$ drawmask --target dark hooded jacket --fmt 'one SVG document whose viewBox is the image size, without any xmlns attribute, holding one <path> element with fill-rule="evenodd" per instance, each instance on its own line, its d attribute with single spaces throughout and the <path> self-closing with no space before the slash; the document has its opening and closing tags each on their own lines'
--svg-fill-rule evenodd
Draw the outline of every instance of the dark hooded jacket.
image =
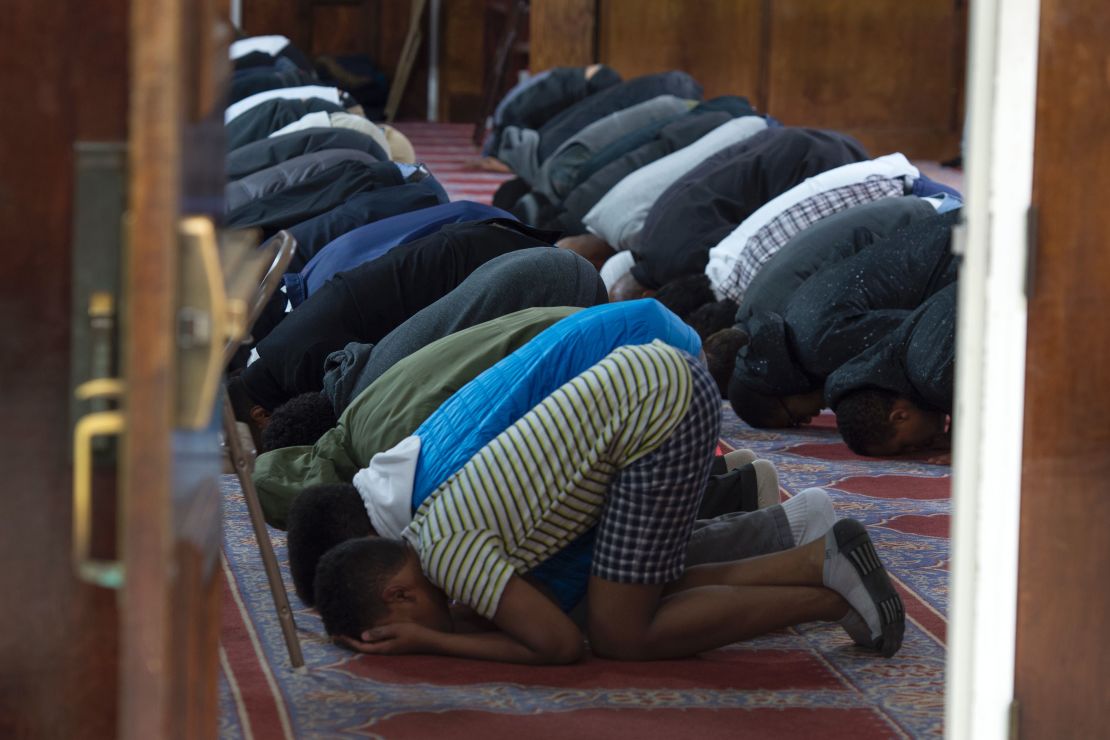
<svg viewBox="0 0 1110 740">
<path fill-rule="evenodd" d="M 847 362 L 828 378 L 825 396 L 827 404 L 834 409 L 843 398 L 854 391 L 870 388 L 886 390 L 908 399 L 922 407 L 951 414 L 953 410 L 957 284 L 952 283 L 932 296 L 906 318 L 898 328 L 879 343 Z"/>
<path fill-rule="evenodd" d="M 783 315 L 771 312 L 756 313 L 739 326 L 749 333 L 749 344 L 739 351 L 732 382 L 766 395 L 779 396 L 806 392 L 820 388 L 831 373 L 896 330 L 907 317 L 931 296 L 957 279 L 959 260 L 950 252 L 951 228 L 961 215 L 956 211 L 909 224 L 881 242 L 814 274 L 793 293 Z"/>
</svg>

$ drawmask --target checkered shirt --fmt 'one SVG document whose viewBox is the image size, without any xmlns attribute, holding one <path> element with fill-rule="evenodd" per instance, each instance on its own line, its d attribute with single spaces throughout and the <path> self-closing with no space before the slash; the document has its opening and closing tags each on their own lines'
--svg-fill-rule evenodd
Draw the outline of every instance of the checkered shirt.
<svg viewBox="0 0 1110 740">
<path fill-rule="evenodd" d="M 698 361 L 686 354 L 691 370 L 692 392 L 688 411 L 659 449 L 621 470 L 609 488 L 595 543 L 592 575 L 609 581 L 634 584 L 660 584 L 676 580 L 684 571 L 687 546 L 708 479 L 721 424 L 721 401 L 719 389 L 706 368 Z"/>
</svg>

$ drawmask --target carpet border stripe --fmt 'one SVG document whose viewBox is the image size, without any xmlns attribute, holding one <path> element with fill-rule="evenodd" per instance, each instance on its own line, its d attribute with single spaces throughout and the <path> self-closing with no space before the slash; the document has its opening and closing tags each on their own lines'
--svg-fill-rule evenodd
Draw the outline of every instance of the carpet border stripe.
<svg viewBox="0 0 1110 740">
<path fill-rule="evenodd" d="M 220 668 L 226 680 L 233 699 L 243 735 L 246 740 L 253 740 L 253 733 L 247 708 L 239 686 L 232 669 L 225 648 L 221 644 L 218 649 Z"/>
<path fill-rule="evenodd" d="M 289 740 L 293 740 L 295 736 L 292 730 L 291 722 L 285 702 L 261 644 L 259 637 L 238 589 L 238 585 L 224 557 L 221 557 L 221 566 L 224 573 L 224 588 L 236 606 L 236 612 L 244 630 L 249 638 L 252 650 L 252 668 L 261 673 L 269 689 L 268 695 L 272 704 L 272 716 L 268 717 L 264 727 L 258 727 L 265 737 L 270 737 L 277 733 L 279 727 L 282 735 Z"/>
</svg>

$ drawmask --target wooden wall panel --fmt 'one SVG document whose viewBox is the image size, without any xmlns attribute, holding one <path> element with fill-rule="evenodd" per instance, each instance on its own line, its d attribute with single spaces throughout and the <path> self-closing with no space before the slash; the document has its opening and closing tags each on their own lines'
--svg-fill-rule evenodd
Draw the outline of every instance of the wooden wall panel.
<svg viewBox="0 0 1110 740">
<path fill-rule="evenodd" d="M 760 78 L 764 0 L 701 0 L 695 3 L 670 0 L 601 0 L 599 8 L 598 60 L 613 67 L 627 79 L 646 74 L 676 69 L 688 72 L 702 84 L 707 98 L 728 94 L 741 94 L 760 106 Z"/>
<path fill-rule="evenodd" d="M 957 112 L 962 84 L 962 14 L 956 2 L 902 2 L 898 0 L 771 0 L 772 15 L 769 30 L 768 111 L 788 125 L 806 125 L 837 129 L 856 135 L 875 156 L 897 149 L 912 157 L 945 158 L 958 153 L 961 124 Z"/>
<path fill-rule="evenodd" d="M 1110 22 L 1104 0 L 1042 0 L 1033 202 L 1039 213 L 1031 299 L 1029 303 L 1015 694 L 1019 703 L 1018 738 L 1106 737 L 1106 708 L 1110 700 L 1110 651 L 1105 628 L 1110 618 L 1110 593 L 1105 586 L 1110 564 L 1110 409 L 1110 249 L 1106 249 L 1110 226 L 1110 137 L 1110 106 Z"/>
<path fill-rule="evenodd" d="M 352 3 L 312 3 L 307 0 L 244 0 L 244 30 L 253 35 L 277 33 L 287 36 L 310 57 L 326 54 L 366 53 L 388 78 L 392 78 L 408 31 L 412 0 L 364 0 Z M 488 0 L 441 0 L 440 35 L 440 120 L 471 122 L 477 118 L 481 106 L 486 75 L 491 66 L 509 2 Z M 423 22 L 424 37 L 399 108 L 398 118 L 425 118 L 427 105 L 428 43 L 427 12 Z M 569 12 L 575 6 L 562 0 L 547 5 L 566 23 L 573 23 L 574 33 L 581 33 L 581 15 Z M 591 29 L 583 40 L 587 64 L 593 57 L 593 35 Z M 594 0 L 581 4 L 581 11 L 589 16 L 588 28 L 592 29 Z M 515 59 L 506 77 L 507 87 L 515 82 L 513 71 L 525 62 Z M 528 30 L 526 22 L 518 37 L 518 47 L 526 46 Z"/>
<path fill-rule="evenodd" d="M 313 55 L 326 53 L 336 55 L 363 52 L 374 44 L 379 30 L 374 12 L 370 5 L 365 3 L 360 5 L 322 5 L 313 7 L 311 29 L 312 37 L 309 49 Z"/>
<path fill-rule="evenodd" d="M 597 61 L 595 37 L 597 24 L 596 0 L 532 0 L 530 16 L 530 69 L 535 73 L 556 66 L 585 66 Z"/>
<path fill-rule="evenodd" d="M 65 0 L 46 6 L 38 0 L 10 0 L 3 5 L 6 40 L 0 50 L 0 100 L 12 102 L 0 119 L 0 228 L 13 246 L 4 257 L 0 312 L 6 319 L 0 338 L 0 387 L 4 388 L 5 433 L 0 448 L 5 513 L 0 519 L 0 590 L 7 606 L 0 644 L 0 737 L 114 737 L 117 729 L 116 593 L 78 582 L 71 561 L 71 495 L 69 395 L 72 225 L 74 142 L 80 139 L 120 140 L 126 137 L 128 1 L 108 0 L 96 4 Z M 96 666 L 95 672 L 80 670 L 84 664 Z"/>
<path fill-rule="evenodd" d="M 311 33 L 303 17 L 302 0 L 242 0 L 242 29 L 252 35 L 279 34 L 289 37 L 295 45 L 307 52 L 311 41 Z"/>
<path fill-rule="evenodd" d="M 440 95 L 439 118 L 443 120 L 468 122 L 476 120 L 479 115 L 487 66 L 487 60 L 485 52 L 486 0 L 447 0 L 441 21 L 442 36 L 442 53 L 440 59 Z"/>
</svg>

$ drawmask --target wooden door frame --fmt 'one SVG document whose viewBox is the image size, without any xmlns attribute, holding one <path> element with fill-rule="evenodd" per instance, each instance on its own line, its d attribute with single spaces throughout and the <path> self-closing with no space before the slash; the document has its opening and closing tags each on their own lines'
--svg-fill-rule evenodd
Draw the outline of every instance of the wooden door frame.
<svg viewBox="0 0 1110 740">
<path fill-rule="evenodd" d="M 976 0 L 971 6 L 969 41 L 965 230 L 956 240 L 965 254 L 960 283 L 953 469 L 952 547 L 946 691 L 946 736 L 953 738 L 1009 738 L 1015 652 L 1027 304 L 1026 287 L 1029 210 L 1031 206 L 1040 0 Z"/>
<path fill-rule="evenodd" d="M 129 305 L 124 335 L 132 338 L 125 347 L 124 376 L 129 382 L 127 401 L 128 430 L 120 468 L 125 521 L 121 537 L 128 583 L 121 596 L 120 738 L 155 738 L 173 734 L 166 725 L 170 696 L 164 674 L 171 664 L 169 652 L 171 620 L 165 575 L 173 558 L 173 532 L 171 518 L 172 467 L 171 436 L 175 424 L 174 317 L 177 223 L 181 177 L 180 145 L 183 116 L 183 73 L 178 67 L 183 52 L 181 0 L 146 0 L 131 3 L 130 189 L 130 224 L 124 276 Z"/>
</svg>

